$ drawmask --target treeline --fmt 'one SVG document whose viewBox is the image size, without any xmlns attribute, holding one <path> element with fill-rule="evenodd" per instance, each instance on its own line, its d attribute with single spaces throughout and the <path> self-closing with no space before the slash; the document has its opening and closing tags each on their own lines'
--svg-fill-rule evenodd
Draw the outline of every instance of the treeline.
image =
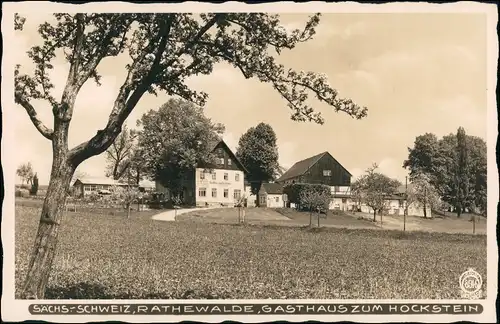
<svg viewBox="0 0 500 324">
<path fill-rule="evenodd" d="M 403 167 L 410 171 L 410 179 L 412 180 L 425 175 L 438 193 L 441 200 L 453 208 L 456 212 L 458 217 L 464 212 L 469 211 L 485 215 L 487 207 L 487 166 L 486 143 L 481 137 L 467 135 L 464 128 L 459 127 L 456 134 L 451 134 L 438 138 L 435 134 L 427 133 L 417 137 L 412 148 L 408 148 L 409 152 L 408 159 L 404 161 Z"/>
</svg>

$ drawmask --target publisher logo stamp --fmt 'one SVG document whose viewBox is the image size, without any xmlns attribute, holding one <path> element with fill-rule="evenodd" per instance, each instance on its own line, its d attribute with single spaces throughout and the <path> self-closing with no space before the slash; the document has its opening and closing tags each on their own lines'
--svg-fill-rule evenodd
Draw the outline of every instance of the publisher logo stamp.
<svg viewBox="0 0 500 324">
<path fill-rule="evenodd" d="M 462 274 L 459 279 L 459 282 L 462 294 L 462 298 L 469 299 L 477 299 L 481 298 L 482 294 L 482 285 L 483 283 L 481 275 L 478 272 L 471 268 L 470 268 Z"/>
</svg>

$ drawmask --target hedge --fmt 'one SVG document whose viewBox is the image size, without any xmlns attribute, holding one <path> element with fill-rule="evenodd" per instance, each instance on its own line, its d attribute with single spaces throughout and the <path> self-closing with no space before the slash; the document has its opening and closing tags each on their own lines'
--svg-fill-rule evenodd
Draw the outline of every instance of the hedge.
<svg viewBox="0 0 500 324">
<path fill-rule="evenodd" d="M 299 206 L 301 205 L 300 197 L 302 192 L 307 190 L 311 190 L 319 192 L 325 192 L 329 194 L 331 193 L 331 189 L 329 186 L 322 184 L 297 183 L 296 183 L 290 184 L 285 186 L 283 190 L 284 193 L 287 194 L 288 202 L 293 203 Z"/>
</svg>

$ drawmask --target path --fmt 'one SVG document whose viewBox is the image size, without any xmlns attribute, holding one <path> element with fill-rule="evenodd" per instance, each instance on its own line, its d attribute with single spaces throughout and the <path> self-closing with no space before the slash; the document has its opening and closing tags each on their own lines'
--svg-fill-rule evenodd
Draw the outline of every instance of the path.
<svg viewBox="0 0 500 324">
<path fill-rule="evenodd" d="M 173 210 L 175 209 L 164 211 L 152 216 L 153 221 L 154 220 L 165 221 L 175 221 L 175 215 L 179 216 L 179 215 L 194 211 L 200 210 L 201 208 L 190 208 L 188 209 L 181 209 Z M 204 207 L 202 210 L 214 209 L 215 208 L 221 208 L 219 207 Z"/>
</svg>

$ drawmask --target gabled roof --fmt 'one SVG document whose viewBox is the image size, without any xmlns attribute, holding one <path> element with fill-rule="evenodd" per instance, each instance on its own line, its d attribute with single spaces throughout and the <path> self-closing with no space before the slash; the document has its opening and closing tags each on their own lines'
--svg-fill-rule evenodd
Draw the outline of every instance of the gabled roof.
<svg viewBox="0 0 500 324">
<path fill-rule="evenodd" d="M 350 175 L 352 175 L 328 152 L 326 151 L 321 153 L 305 159 L 297 162 L 276 181 L 283 181 L 300 176 L 304 174 L 324 156 L 329 155 L 334 160 Z"/>
<path fill-rule="evenodd" d="M 248 171 L 236 156 L 222 138 L 221 138 L 217 136 L 217 138 L 209 141 L 209 147 L 211 147 L 213 151 L 221 145 L 224 147 L 224 148 L 229 154 L 231 158 L 245 174 L 248 174 Z"/>
<path fill-rule="evenodd" d="M 297 177 L 302 175 L 311 167 L 318 162 L 321 157 L 328 152 L 324 152 L 308 158 L 307 158 L 297 162 L 276 181 L 283 181 L 288 179 Z"/>
<path fill-rule="evenodd" d="M 262 183 L 262 189 L 264 189 L 266 193 L 271 194 L 283 194 L 283 187 L 281 184 L 277 183 Z"/>
</svg>

